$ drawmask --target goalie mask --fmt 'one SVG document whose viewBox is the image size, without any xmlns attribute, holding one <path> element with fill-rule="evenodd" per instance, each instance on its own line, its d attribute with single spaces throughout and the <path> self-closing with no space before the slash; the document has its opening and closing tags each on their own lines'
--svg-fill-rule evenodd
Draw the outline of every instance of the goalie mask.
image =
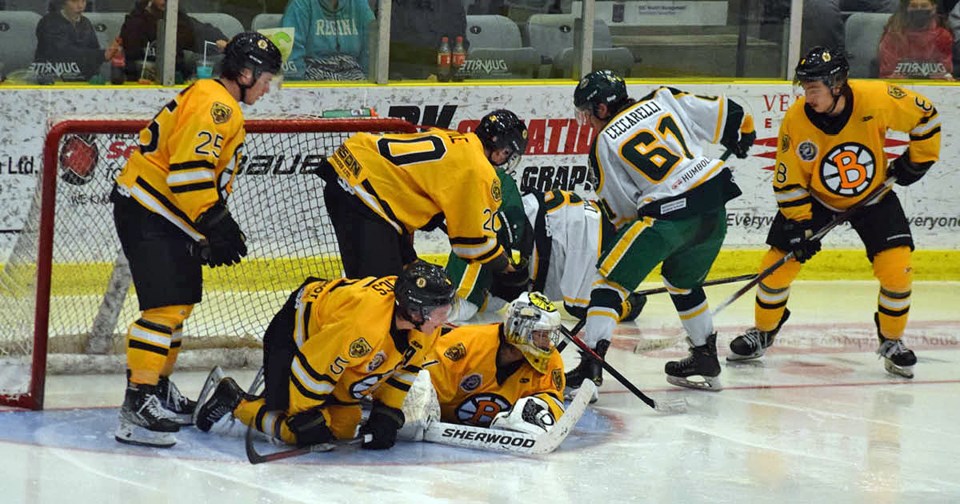
<svg viewBox="0 0 960 504">
<path fill-rule="evenodd" d="M 517 348 L 531 365 L 540 373 L 545 373 L 552 351 L 559 340 L 561 320 L 560 314 L 555 305 L 541 293 L 537 292 L 521 293 L 518 298 L 509 305 L 506 314 L 506 320 L 504 324 L 504 332 L 507 342 Z"/>
<path fill-rule="evenodd" d="M 398 277 L 394 289 L 397 309 L 401 318 L 410 322 L 419 330 L 423 324 L 429 320 L 429 313 L 436 308 L 452 305 L 455 299 L 456 288 L 443 268 L 423 261 L 418 260 L 406 267 Z"/>
<path fill-rule="evenodd" d="M 574 92 L 574 103 L 576 111 L 576 117 L 579 124 L 583 125 L 589 123 L 589 117 L 597 115 L 597 107 L 601 104 L 606 104 L 609 111 L 609 117 L 612 117 L 627 104 L 629 97 L 624 79 L 611 70 L 597 70 L 583 77 Z"/>
<path fill-rule="evenodd" d="M 482 119 L 474 132 L 478 137 L 484 147 L 492 153 L 498 150 L 506 148 L 510 151 L 505 161 L 494 166 L 503 168 L 509 172 L 515 169 L 526 149 L 528 135 L 525 124 L 512 112 L 505 109 L 500 109 L 489 113 Z"/>
</svg>

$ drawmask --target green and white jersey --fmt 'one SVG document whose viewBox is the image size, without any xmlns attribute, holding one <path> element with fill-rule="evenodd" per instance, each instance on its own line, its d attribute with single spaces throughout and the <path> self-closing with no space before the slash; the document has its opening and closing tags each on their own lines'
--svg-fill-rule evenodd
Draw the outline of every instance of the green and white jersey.
<svg viewBox="0 0 960 504">
<path fill-rule="evenodd" d="M 596 137 L 591 149 L 589 160 L 597 185 L 597 195 L 601 198 L 610 219 L 617 228 L 638 218 L 638 213 L 663 218 L 673 218 L 699 212 L 704 205 L 688 194 L 724 172 L 724 161 L 704 156 L 703 147 L 706 143 L 719 143 L 722 139 L 737 138 L 745 114 L 738 104 L 723 97 L 700 96 L 665 87 L 661 87 L 623 110 L 609 121 Z M 714 198 L 708 198 L 709 204 L 716 207 Z"/>
</svg>

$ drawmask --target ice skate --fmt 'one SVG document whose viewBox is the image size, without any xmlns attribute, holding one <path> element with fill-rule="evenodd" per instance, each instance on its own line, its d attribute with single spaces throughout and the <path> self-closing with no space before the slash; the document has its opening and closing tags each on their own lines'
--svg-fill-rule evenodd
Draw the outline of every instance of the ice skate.
<svg viewBox="0 0 960 504">
<path fill-rule="evenodd" d="M 193 415 L 198 403 L 183 395 L 175 384 L 167 377 L 160 377 L 156 387 L 156 393 L 163 407 L 176 415 L 176 421 L 181 425 L 191 425 L 193 422 Z"/>
<path fill-rule="evenodd" d="M 877 354 L 884 359 L 884 366 L 887 372 L 902 377 L 912 379 L 914 376 L 913 367 L 917 361 L 916 357 L 913 351 L 906 347 L 901 339 L 889 339 L 880 334 L 878 315 L 875 314 L 875 324 L 877 325 L 879 344 Z"/>
<path fill-rule="evenodd" d="M 565 398 L 570 399 L 574 396 L 584 380 L 589 380 L 594 382 L 599 389 L 603 381 L 602 370 L 602 365 L 595 359 L 581 351 L 579 365 L 565 374 L 566 387 L 564 393 Z M 605 357 L 610 344 L 609 340 L 602 340 L 597 343 L 597 347 L 593 350 L 602 358 Z M 598 391 L 595 389 L 589 403 L 594 403 L 599 399 Z"/>
<path fill-rule="evenodd" d="M 202 431 L 208 432 L 214 424 L 226 415 L 231 414 L 244 397 L 244 393 L 237 383 L 231 377 L 226 377 L 221 380 L 210 399 L 200 407 L 196 420 L 196 427 Z"/>
<path fill-rule="evenodd" d="M 176 443 L 176 439 L 172 434 L 179 431 L 180 426 L 177 422 L 177 415 L 163 407 L 156 393 L 156 386 L 137 384 L 128 384 L 124 401 L 119 414 L 119 425 L 115 434 L 115 439 L 119 442 L 127 444 L 167 448 L 171 447 Z"/>
<path fill-rule="evenodd" d="M 730 346 L 731 354 L 727 355 L 726 360 L 732 362 L 751 360 L 762 357 L 765 353 L 766 349 L 772 345 L 776 336 L 783 325 L 788 319 L 790 315 L 789 309 L 785 309 L 782 317 L 777 326 L 771 331 L 762 331 L 754 327 L 749 329 L 743 334 L 738 336 L 731 341 Z"/>
<path fill-rule="evenodd" d="M 716 343 L 716 334 L 709 335 L 704 345 L 696 346 L 688 339 L 690 355 L 679 361 L 671 361 L 666 363 L 665 368 L 668 384 L 689 388 L 712 391 L 718 391 L 722 389 L 722 385 L 718 377 L 721 371 L 717 356 Z M 690 377 L 700 376 L 700 380 L 691 380 Z"/>
</svg>

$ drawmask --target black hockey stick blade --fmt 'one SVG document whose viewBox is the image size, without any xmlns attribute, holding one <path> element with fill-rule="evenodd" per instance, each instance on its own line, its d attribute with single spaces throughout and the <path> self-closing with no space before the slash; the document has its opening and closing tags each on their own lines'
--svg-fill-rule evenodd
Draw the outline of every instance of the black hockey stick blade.
<svg viewBox="0 0 960 504">
<path fill-rule="evenodd" d="M 591 349 L 578 337 L 561 325 L 561 333 L 566 337 L 568 341 L 572 342 L 589 357 L 594 359 L 609 373 L 622 384 L 631 392 L 650 407 L 659 412 L 664 413 L 682 413 L 687 411 L 687 403 L 683 398 L 663 401 L 656 401 L 645 394 L 641 391 L 613 367 Z"/>
<path fill-rule="evenodd" d="M 326 452 L 331 451 L 341 446 L 349 446 L 358 445 L 369 440 L 370 435 L 347 440 L 340 440 L 314 445 L 287 449 L 266 454 L 257 452 L 254 445 L 255 430 L 252 426 L 248 426 L 245 438 L 245 444 L 246 454 L 249 462 L 254 465 L 295 457 L 309 453 L 318 452 Z"/>
</svg>

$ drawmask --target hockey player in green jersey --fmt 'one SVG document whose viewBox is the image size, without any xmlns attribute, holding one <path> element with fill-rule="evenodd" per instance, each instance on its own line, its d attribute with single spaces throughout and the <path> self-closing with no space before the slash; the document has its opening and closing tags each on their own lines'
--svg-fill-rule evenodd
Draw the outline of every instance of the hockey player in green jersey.
<svg viewBox="0 0 960 504">
<path fill-rule="evenodd" d="M 689 338 L 690 356 L 666 364 L 667 381 L 673 385 L 710 390 L 721 388 L 713 322 L 702 285 L 718 253 L 726 233 L 725 203 L 742 194 L 722 160 L 704 156 L 703 144 L 719 143 L 743 159 L 756 138 L 752 117 L 737 103 L 722 96 L 701 96 L 662 86 L 640 99 L 629 98 L 624 80 L 609 69 L 592 72 L 582 79 L 573 94 L 578 121 L 591 125 L 598 133 L 591 146 L 589 162 L 602 209 L 617 230 L 613 238 L 605 241 L 596 267 L 607 282 L 592 289 L 589 306 L 618 306 L 608 298 L 620 298 L 634 290 L 659 263 L 664 282 Z M 591 365 L 590 359 L 581 359 L 581 364 L 567 375 L 567 387 L 574 388 L 586 379 L 603 382 L 599 367 Z M 609 333 L 597 339 L 589 337 L 587 343 L 603 356 L 611 344 Z M 609 317 L 616 319 L 620 315 L 609 309 Z"/>
</svg>

